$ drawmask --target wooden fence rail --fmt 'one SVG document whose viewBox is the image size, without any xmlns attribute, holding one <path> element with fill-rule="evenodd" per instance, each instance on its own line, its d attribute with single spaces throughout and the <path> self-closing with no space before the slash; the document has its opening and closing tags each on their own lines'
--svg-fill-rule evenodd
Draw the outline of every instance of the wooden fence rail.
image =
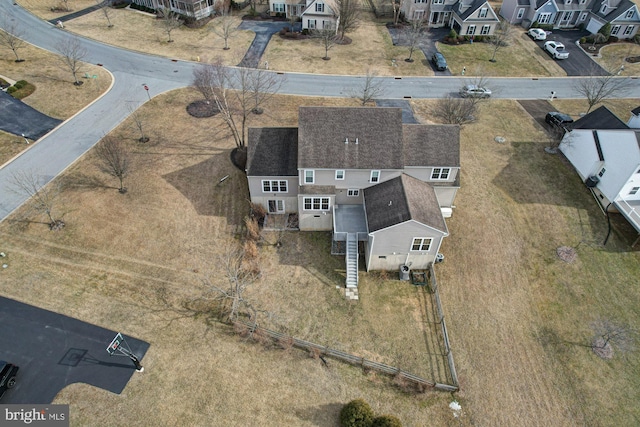
<svg viewBox="0 0 640 427">
<path fill-rule="evenodd" d="M 289 342 L 295 347 L 309 351 L 316 350 L 320 355 L 324 355 L 364 368 L 374 370 L 384 373 L 391 376 L 399 376 L 409 381 L 422 386 L 429 387 L 444 391 L 456 391 L 459 387 L 446 384 L 442 384 L 419 377 L 396 367 L 373 361 L 357 356 L 324 346 L 300 339 L 275 331 L 241 321 L 236 321 L 235 325 L 246 328 L 251 331 L 259 331 L 274 340 Z"/>
</svg>

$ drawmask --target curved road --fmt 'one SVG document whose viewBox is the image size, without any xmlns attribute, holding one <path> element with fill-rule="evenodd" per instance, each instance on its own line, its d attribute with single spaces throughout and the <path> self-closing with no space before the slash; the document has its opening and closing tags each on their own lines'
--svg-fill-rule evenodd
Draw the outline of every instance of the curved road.
<svg viewBox="0 0 640 427">
<path fill-rule="evenodd" d="M 10 192 L 10 180 L 16 172 L 32 170 L 43 176 L 47 182 L 62 172 L 129 115 L 130 106 L 143 104 L 148 99 L 142 84 L 149 85 L 151 96 L 190 85 L 193 71 L 197 63 L 178 61 L 134 52 L 107 45 L 88 39 L 80 38 L 88 53 L 85 61 L 102 65 L 113 74 L 114 82 L 106 94 L 76 115 L 63 123 L 16 159 L 0 169 L 0 222 L 25 201 L 27 197 Z M 574 98 L 581 97 L 573 90 L 570 78 L 490 78 L 487 83 L 497 98 L 529 99 L 542 99 L 553 90 L 561 98 Z M 8 16 L 11 21 L 15 21 L 24 33 L 24 40 L 36 46 L 54 52 L 64 38 L 78 37 L 53 26 L 47 22 L 36 17 L 9 0 L 0 0 L 0 15 Z M 462 78 L 442 77 L 385 77 L 386 98 L 437 98 L 456 92 L 464 82 Z M 347 96 L 348 88 L 358 84 L 362 77 L 287 73 L 280 94 L 315 96 Z M 625 95 L 629 98 L 640 98 L 640 85 L 633 85 Z"/>
</svg>

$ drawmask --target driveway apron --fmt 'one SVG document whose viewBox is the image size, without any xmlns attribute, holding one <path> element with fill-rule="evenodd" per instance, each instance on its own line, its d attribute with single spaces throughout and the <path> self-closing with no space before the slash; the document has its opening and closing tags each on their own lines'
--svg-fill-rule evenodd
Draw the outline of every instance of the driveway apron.
<svg viewBox="0 0 640 427">
<path fill-rule="evenodd" d="M 20 136 L 24 134 L 28 138 L 32 140 L 36 140 L 43 136 L 57 126 L 62 121 L 43 114 L 6 93 L 0 90 L 0 129 L 9 133 Z"/>
<path fill-rule="evenodd" d="M 606 76 L 610 74 L 599 65 L 575 43 L 582 37 L 590 35 L 589 31 L 571 30 L 555 30 L 547 35 L 546 41 L 535 41 L 542 50 L 545 42 L 548 41 L 558 41 L 564 44 L 565 48 L 569 54 L 569 58 L 562 60 L 555 60 L 558 64 L 567 74 L 567 76 Z M 551 56 L 545 51 L 545 55 Z"/>
<path fill-rule="evenodd" d="M 249 30 L 255 32 L 255 37 L 245 55 L 245 56 L 237 66 L 251 68 L 258 68 L 262 56 L 272 36 L 284 27 L 289 23 L 282 21 L 271 22 L 259 21 L 245 20 L 237 27 L 242 30 Z"/>
<path fill-rule="evenodd" d="M 449 33 L 450 29 L 446 28 L 431 28 L 423 34 L 416 47 L 422 51 L 426 59 L 426 66 L 430 67 L 434 72 L 436 76 L 451 76 L 452 74 L 448 68 L 443 71 L 438 71 L 434 66 L 430 59 L 434 53 L 438 52 L 435 42 L 442 39 Z M 391 25 L 387 25 L 388 30 L 392 39 L 393 45 L 402 46 L 408 46 L 408 42 L 403 32 L 402 28 L 396 28 Z"/>
</svg>

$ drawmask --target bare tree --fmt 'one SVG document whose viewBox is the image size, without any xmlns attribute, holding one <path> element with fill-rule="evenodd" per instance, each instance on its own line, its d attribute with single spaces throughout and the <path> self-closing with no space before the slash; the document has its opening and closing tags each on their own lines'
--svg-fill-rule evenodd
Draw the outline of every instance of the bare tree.
<svg viewBox="0 0 640 427">
<path fill-rule="evenodd" d="M 183 22 L 179 14 L 169 10 L 163 9 L 161 13 L 161 26 L 163 30 L 167 35 L 168 39 L 167 42 L 173 42 L 171 35 L 172 31 L 182 26 Z"/>
<path fill-rule="evenodd" d="M 131 156 L 130 151 L 126 144 L 121 140 L 110 136 L 105 136 L 96 146 L 96 151 L 99 161 L 98 167 L 101 171 L 110 175 L 118 179 L 120 186 L 118 190 L 122 195 L 128 190 L 124 186 L 124 180 L 129 174 L 131 167 Z"/>
<path fill-rule="evenodd" d="M 69 0 L 61 0 L 60 5 L 62 5 L 62 9 L 67 12 L 71 10 L 69 7 Z"/>
<path fill-rule="evenodd" d="M 399 24 L 399 20 L 401 15 L 403 5 L 406 0 L 390 0 L 391 6 L 392 6 L 393 16 L 393 25 L 396 26 Z"/>
<path fill-rule="evenodd" d="M 107 19 L 108 23 L 108 28 L 110 28 L 114 26 L 111 22 L 111 14 L 112 0 L 96 0 L 96 3 L 102 12 L 105 18 Z"/>
<path fill-rule="evenodd" d="M 218 24 L 213 26 L 212 29 L 213 33 L 224 39 L 224 50 L 229 50 L 228 42 L 229 38 L 233 37 L 238 30 L 237 25 L 234 19 L 224 11 L 222 15 L 218 20 L 217 18 Z"/>
<path fill-rule="evenodd" d="M 219 111 L 220 115 L 233 136 L 237 148 L 245 149 L 247 118 L 252 111 L 260 109 L 265 102 L 273 95 L 279 91 L 283 81 L 277 74 L 261 69 L 244 68 L 232 69 L 224 67 L 219 60 L 216 64 L 203 64 L 194 70 L 193 87 L 201 93 L 206 101 L 214 102 Z"/>
<path fill-rule="evenodd" d="M 87 50 L 83 47 L 78 38 L 66 38 L 57 45 L 57 50 L 61 57 L 59 57 L 59 63 L 62 68 L 71 72 L 74 79 L 74 84 L 78 86 L 83 84 L 83 82 L 78 80 L 77 74 L 81 72 L 81 70 L 84 64 L 83 61 L 87 54 Z"/>
<path fill-rule="evenodd" d="M 30 202 L 23 214 L 24 217 L 29 217 L 41 214 L 46 214 L 50 230 L 61 230 L 65 225 L 63 219 L 64 213 L 58 215 L 59 196 L 62 190 L 62 186 L 60 180 L 55 180 L 48 182 L 47 178 L 32 171 L 21 171 L 13 175 L 11 179 L 11 190 L 18 194 L 30 197 Z"/>
<path fill-rule="evenodd" d="M 338 33 L 341 40 L 345 39 L 345 34 L 353 31 L 358 28 L 360 21 L 360 15 L 357 0 L 334 0 L 335 8 L 332 7 L 333 11 L 339 16 L 338 27 Z"/>
<path fill-rule="evenodd" d="M 514 33 L 513 28 L 510 23 L 503 19 L 501 19 L 494 30 L 494 33 L 487 39 L 489 44 L 491 44 L 493 48 L 492 59 L 491 57 L 490 62 L 496 62 L 496 56 L 498 51 L 503 47 L 508 46 L 512 38 Z"/>
<path fill-rule="evenodd" d="M 431 110 L 431 115 L 446 124 L 457 124 L 461 126 L 474 122 L 476 119 L 479 99 L 471 97 L 467 98 L 455 98 L 449 94 L 448 96 L 438 99 Z"/>
<path fill-rule="evenodd" d="M 138 141 L 144 143 L 149 142 L 149 137 L 145 135 L 144 131 L 146 123 L 146 118 L 140 111 L 138 105 L 128 105 L 128 110 L 130 114 L 129 116 L 133 121 L 135 127 L 141 135 Z"/>
<path fill-rule="evenodd" d="M 337 40 L 336 32 L 334 26 L 328 25 L 321 29 L 315 29 L 311 32 L 312 37 L 320 41 L 325 51 L 325 56 L 321 59 L 326 60 L 330 60 L 330 57 L 328 55 L 328 51 L 334 46 Z"/>
<path fill-rule="evenodd" d="M 409 47 L 409 57 L 405 61 L 409 62 L 413 62 L 412 56 L 424 34 L 426 27 L 423 19 L 418 19 L 410 21 L 409 25 L 405 27 L 403 31 L 404 35 Z"/>
<path fill-rule="evenodd" d="M 0 30 L 0 46 L 2 46 L 12 50 L 16 58 L 15 62 L 23 62 L 24 60 L 18 54 L 19 49 L 25 46 L 25 42 L 21 38 L 23 35 L 23 31 L 19 28 L 14 20 L 12 20 L 6 16 L 3 16 L 2 23 L 2 27 L 4 31 Z"/>
<path fill-rule="evenodd" d="M 591 343 L 592 350 L 600 357 L 607 359 L 613 358 L 614 346 L 618 348 L 619 351 L 623 352 L 633 350 L 635 346 L 635 341 L 637 333 L 632 330 L 629 326 L 625 325 L 617 324 L 609 320 L 605 319 L 596 321 L 592 325 L 595 335 Z"/>
<path fill-rule="evenodd" d="M 367 71 L 361 84 L 352 88 L 348 91 L 349 95 L 353 98 L 359 99 L 362 106 L 363 106 L 372 101 L 383 96 L 385 91 L 384 80 L 380 79 L 374 71 L 368 70 Z"/>
<path fill-rule="evenodd" d="M 577 79 L 574 84 L 574 89 L 587 100 L 588 105 L 587 114 L 591 111 L 594 106 L 609 99 L 615 98 L 624 93 L 632 85 L 632 81 L 626 77 L 617 77 L 614 72 L 604 76 L 596 75 L 596 70 L 592 68 L 591 76 Z"/>
</svg>

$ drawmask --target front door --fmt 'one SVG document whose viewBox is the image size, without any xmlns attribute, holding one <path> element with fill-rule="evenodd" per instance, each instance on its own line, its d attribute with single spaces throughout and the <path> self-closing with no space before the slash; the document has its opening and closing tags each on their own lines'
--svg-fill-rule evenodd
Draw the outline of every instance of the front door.
<svg viewBox="0 0 640 427">
<path fill-rule="evenodd" d="M 275 214 L 278 213 L 284 213 L 284 200 L 269 200 L 268 203 L 268 209 L 269 213 Z"/>
</svg>

